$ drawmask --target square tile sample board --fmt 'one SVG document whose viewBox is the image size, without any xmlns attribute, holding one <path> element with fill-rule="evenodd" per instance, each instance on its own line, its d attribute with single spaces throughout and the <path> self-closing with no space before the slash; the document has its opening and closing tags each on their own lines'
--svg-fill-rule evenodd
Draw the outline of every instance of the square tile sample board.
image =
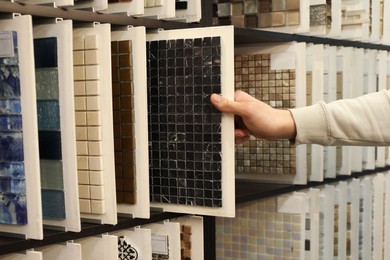
<svg viewBox="0 0 390 260">
<path fill-rule="evenodd" d="M 74 190 L 78 183 L 77 174 L 76 139 L 74 104 L 74 90 L 68 86 L 73 86 L 73 47 L 72 40 L 73 30 L 72 21 L 57 21 L 51 24 L 38 25 L 34 26 L 34 45 L 35 51 L 37 100 L 38 114 L 38 123 L 40 146 L 40 160 L 43 215 L 44 224 L 63 227 L 67 230 L 79 232 L 81 228 L 78 189 Z M 55 135 L 55 140 L 51 139 Z"/>
<path fill-rule="evenodd" d="M 233 33 L 233 26 L 221 27 L 163 31 L 147 35 L 148 101 L 149 137 L 149 154 L 150 198 L 152 207 L 161 208 L 168 211 L 227 216 L 233 216 L 235 200 L 234 187 L 234 126 L 233 115 L 220 113 L 211 104 L 209 98 L 212 93 L 219 93 L 228 98 L 233 99 Z"/>
<path fill-rule="evenodd" d="M 239 47 L 235 48 L 235 84 L 236 90 L 242 90 L 271 106 L 278 109 L 288 109 L 305 106 L 306 102 L 306 47 L 305 43 L 300 43 L 293 42 L 275 45 L 261 44 L 255 46 Z M 279 182 L 301 184 L 305 184 L 307 180 L 306 163 L 306 146 L 292 146 L 288 140 L 263 140 L 252 137 L 249 141 L 243 144 L 236 146 L 236 176 L 240 179 L 248 179 L 275 182 Z"/>
<path fill-rule="evenodd" d="M 35 85 L 33 40 L 32 35 L 32 20 L 30 15 L 24 15 L 2 20 L 0 22 L 1 42 L 0 46 L 1 52 L 0 66 L 1 76 L 0 100 L 1 104 L 1 143 L 0 176 L 2 182 L 0 195 L 2 198 L 1 202 L 0 231 L 7 233 L 14 233 L 22 235 L 28 238 L 43 239 L 40 181 L 37 115 Z"/>
</svg>

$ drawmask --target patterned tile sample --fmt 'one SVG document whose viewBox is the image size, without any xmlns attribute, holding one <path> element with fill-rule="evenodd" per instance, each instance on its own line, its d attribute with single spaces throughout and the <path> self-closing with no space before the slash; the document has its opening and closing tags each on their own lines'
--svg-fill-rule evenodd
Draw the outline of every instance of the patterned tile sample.
<svg viewBox="0 0 390 260">
<path fill-rule="evenodd" d="M 330 17 L 328 17 L 328 14 L 331 7 L 330 6 L 331 2 L 330 1 L 326 1 L 329 3 L 325 4 L 315 5 L 310 5 L 310 26 L 314 26 L 325 25 L 330 24 Z"/>
<path fill-rule="evenodd" d="M 96 35 L 79 36 L 74 38 L 74 70 L 75 115 L 76 121 L 77 162 L 78 168 L 80 213 L 105 214 L 104 202 L 103 169 L 101 126 L 100 97 L 100 85 L 99 64 L 97 63 L 99 52 L 99 48 Z"/>
<path fill-rule="evenodd" d="M 301 215 L 293 213 L 279 213 L 277 207 L 277 198 L 273 197 L 267 199 L 250 202 L 237 205 L 236 214 L 236 218 L 216 218 L 216 259 L 273 259 L 294 260 L 301 259 L 300 255 L 304 253 L 300 251 L 301 235 Z"/>
<path fill-rule="evenodd" d="M 295 70 L 270 70 L 270 54 L 257 54 L 255 55 L 244 55 L 235 57 L 235 82 L 236 90 L 240 90 L 244 91 L 275 108 L 282 109 L 295 108 Z M 236 172 L 248 174 L 265 174 L 296 175 L 296 149 L 290 145 L 289 140 L 280 140 L 270 141 L 257 139 L 252 137 L 248 142 L 240 145 L 236 145 Z"/>
<path fill-rule="evenodd" d="M 339 232 L 339 205 L 334 205 L 334 232 L 333 236 L 334 250 L 333 254 L 336 259 L 339 255 L 338 249 L 338 245 L 339 241 L 338 242 Z"/>
<path fill-rule="evenodd" d="M 40 163 L 44 165 L 51 162 L 54 163 L 58 162 L 62 166 L 62 150 L 60 116 L 59 90 L 58 73 L 57 38 L 53 37 L 34 39 L 34 51 L 36 78 L 37 100 L 38 126 Z M 65 219 L 65 203 L 63 181 L 63 171 L 62 167 L 54 167 L 48 171 L 44 171 L 41 175 L 41 183 L 46 183 L 41 188 L 43 218 L 48 219 Z M 57 178 L 60 180 L 54 181 L 47 181 L 43 178 L 48 178 L 52 179 Z M 52 185 L 50 184 L 60 183 L 63 185 Z"/>
<path fill-rule="evenodd" d="M 222 159 L 220 155 L 221 151 L 221 115 L 212 105 L 209 100 L 210 94 L 221 92 L 220 66 L 221 54 L 220 37 L 206 37 L 204 38 L 165 40 L 147 42 L 148 76 L 148 118 L 149 122 L 150 198 L 152 202 L 198 206 L 215 207 L 222 207 L 221 172 Z"/>
<path fill-rule="evenodd" d="M 162 260 L 169 259 L 169 236 L 165 235 L 160 235 L 152 234 L 152 260 Z"/>
<path fill-rule="evenodd" d="M 114 136 L 115 150 L 115 164 L 116 186 L 116 195 L 118 203 L 136 204 L 136 171 L 135 158 L 136 154 L 135 139 L 135 125 L 134 106 L 132 56 L 132 43 L 129 39 L 124 41 L 115 41 L 111 42 L 112 52 L 112 75 L 113 97 Z"/>
<path fill-rule="evenodd" d="M 0 34 L 1 41 L 0 52 L 0 146 L 0 196 L 1 200 L 0 207 L 0 223 L 5 224 L 13 224 L 22 225 L 27 224 L 26 189 L 25 178 L 23 139 L 23 133 L 21 103 L 21 93 L 20 88 L 18 50 L 17 33 L 12 31 L 2 31 Z"/>
<path fill-rule="evenodd" d="M 180 238 L 181 240 L 181 260 L 191 260 L 192 258 L 191 243 L 192 245 L 192 227 L 193 226 L 184 224 L 182 225 L 181 226 Z"/>
<path fill-rule="evenodd" d="M 299 25 L 300 21 L 300 4 L 298 0 L 229 0 L 218 0 L 214 5 L 214 17 L 213 21 L 214 25 L 224 25 L 231 24 L 239 27 L 256 28 L 277 27 L 286 26 Z"/>
<path fill-rule="evenodd" d="M 123 236 L 119 236 L 118 239 L 118 259 L 121 260 L 137 260 L 138 258 L 138 251 L 132 245 L 127 242 Z"/>
</svg>

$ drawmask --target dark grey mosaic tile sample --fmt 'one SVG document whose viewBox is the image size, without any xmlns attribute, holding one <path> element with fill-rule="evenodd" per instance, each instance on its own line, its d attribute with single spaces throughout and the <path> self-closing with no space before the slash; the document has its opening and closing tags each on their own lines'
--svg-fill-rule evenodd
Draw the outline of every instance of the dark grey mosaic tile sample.
<svg viewBox="0 0 390 260">
<path fill-rule="evenodd" d="M 209 100 L 211 93 L 221 93 L 221 56 L 220 37 L 207 37 L 203 38 L 147 41 L 148 93 L 148 107 L 150 183 L 150 198 L 152 202 L 211 207 L 222 207 L 221 172 L 222 165 L 221 150 L 221 114 L 212 105 Z"/>
<path fill-rule="evenodd" d="M 58 60 L 57 59 L 57 39 L 54 37 L 46 37 L 48 38 L 44 38 L 34 39 L 34 48 L 35 64 L 35 68 L 48 68 L 57 67 Z"/>
</svg>

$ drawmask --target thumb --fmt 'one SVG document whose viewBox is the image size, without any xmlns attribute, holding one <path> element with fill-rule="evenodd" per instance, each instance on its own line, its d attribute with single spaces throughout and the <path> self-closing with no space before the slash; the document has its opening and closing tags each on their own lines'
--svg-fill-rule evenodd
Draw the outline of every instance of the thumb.
<svg viewBox="0 0 390 260">
<path fill-rule="evenodd" d="M 216 94 L 212 94 L 210 98 L 211 103 L 216 107 L 219 111 L 224 112 L 236 114 L 240 114 L 240 107 L 238 103 L 228 99 L 220 95 Z"/>
</svg>

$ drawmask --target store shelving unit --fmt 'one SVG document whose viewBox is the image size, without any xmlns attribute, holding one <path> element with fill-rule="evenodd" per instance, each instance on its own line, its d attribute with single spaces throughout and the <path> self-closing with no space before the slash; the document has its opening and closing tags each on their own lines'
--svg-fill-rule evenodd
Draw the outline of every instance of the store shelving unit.
<svg viewBox="0 0 390 260">
<path fill-rule="evenodd" d="M 113 26 L 144 26 L 148 29 L 168 29 L 191 28 L 212 26 L 212 0 L 202 0 L 202 19 L 200 23 L 183 23 L 179 22 L 130 17 L 119 14 L 104 14 L 81 10 L 71 10 L 44 5 L 28 5 L 7 1 L 0 1 L 0 16 L 8 16 L 12 13 L 31 14 L 35 20 L 60 18 L 72 20 L 77 23 L 94 22 L 109 23 Z M 152 212 L 150 219 L 134 219 L 126 217 L 118 217 L 118 225 L 106 225 L 87 223 L 82 223 L 82 232 L 68 232 L 48 230 L 44 230 L 44 240 L 29 240 L 0 236 L 0 255 L 26 250 L 57 243 L 62 243 L 67 241 L 133 227 L 183 216 L 188 214 L 161 212 Z M 390 51 L 390 46 L 386 45 L 369 43 L 358 41 L 353 41 L 303 35 L 274 32 L 254 29 L 234 28 L 235 45 L 241 45 L 257 43 L 268 43 L 297 41 L 332 45 L 337 46 L 343 46 Z M 311 182 L 305 185 L 275 184 L 236 180 L 236 203 L 242 203 L 318 186 L 325 184 L 390 170 L 390 165 L 388 167 L 367 171 L 353 173 L 349 176 L 339 176 L 333 179 L 327 179 L 322 182 Z M 204 216 L 204 245 L 205 259 L 215 259 L 215 217 Z"/>
</svg>

